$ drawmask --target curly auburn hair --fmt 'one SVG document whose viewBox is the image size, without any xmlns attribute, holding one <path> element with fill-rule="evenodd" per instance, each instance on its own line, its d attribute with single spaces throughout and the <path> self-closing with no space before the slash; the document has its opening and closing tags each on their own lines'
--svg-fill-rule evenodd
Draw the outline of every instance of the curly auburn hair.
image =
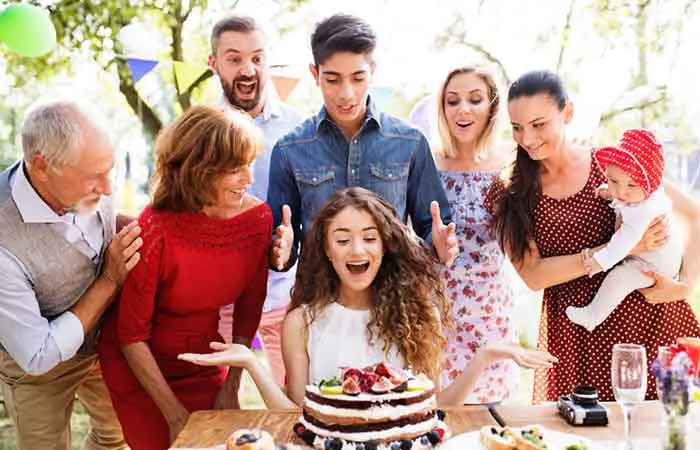
<svg viewBox="0 0 700 450">
<path fill-rule="evenodd" d="M 196 212 L 215 200 L 214 183 L 221 176 L 236 169 L 250 165 L 263 148 L 263 142 L 259 132 L 249 117 L 240 112 L 205 106 L 196 106 L 190 108 L 177 120 L 160 133 L 156 142 L 156 163 L 155 172 L 152 182 L 152 209 Z"/>
<path fill-rule="evenodd" d="M 308 304 L 310 324 L 324 308 L 338 297 L 340 280 L 331 263 L 325 256 L 330 223 L 334 217 L 346 208 L 355 208 L 372 216 L 380 235 L 385 253 L 377 275 L 372 284 L 374 294 L 368 331 L 370 340 L 377 337 L 383 340 L 385 354 L 393 344 L 414 371 L 436 378 L 441 370 L 447 343 L 443 330 L 451 326 L 449 305 L 444 295 L 443 283 L 438 262 L 433 253 L 420 244 L 410 229 L 398 217 L 393 206 L 374 193 L 363 188 L 353 187 L 336 192 L 330 200 L 319 211 L 304 243 L 291 300 L 290 310 Z"/>
</svg>

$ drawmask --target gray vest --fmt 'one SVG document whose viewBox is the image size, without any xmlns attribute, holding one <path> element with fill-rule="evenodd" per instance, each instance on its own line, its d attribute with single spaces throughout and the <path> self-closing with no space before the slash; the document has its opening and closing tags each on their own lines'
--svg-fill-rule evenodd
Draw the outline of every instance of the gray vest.
<svg viewBox="0 0 700 450">
<path fill-rule="evenodd" d="M 33 288 L 42 316 L 50 321 L 71 308 L 93 282 L 101 269 L 101 264 L 96 264 L 53 230 L 48 224 L 27 224 L 23 222 L 19 211 L 11 195 L 10 179 L 16 170 L 21 170 L 21 163 L 17 163 L 0 174 L 0 246 L 7 250 L 19 261 L 22 269 Z M 111 201 L 103 201 L 98 213 L 103 225 L 104 233 L 104 245 L 98 260 L 102 262 L 104 251 L 114 234 L 116 220 Z M 85 355 L 94 353 L 94 339 L 97 332 L 97 326 L 86 336 L 78 354 Z M 0 350 L 4 350 L 0 342 Z"/>
</svg>

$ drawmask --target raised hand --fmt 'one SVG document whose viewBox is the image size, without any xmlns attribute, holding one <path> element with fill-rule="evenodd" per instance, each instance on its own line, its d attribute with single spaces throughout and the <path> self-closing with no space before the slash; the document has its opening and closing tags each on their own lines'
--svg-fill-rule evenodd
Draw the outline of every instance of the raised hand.
<svg viewBox="0 0 700 450">
<path fill-rule="evenodd" d="M 207 366 L 221 366 L 228 365 L 236 367 L 246 368 L 251 363 L 255 360 L 255 355 L 249 347 L 239 344 L 225 344 L 218 342 L 211 342 L 209 347 L 216 351 L 209 354 L 204 354 L 186 353 L 178 355 L 178 359 L 190 362 L 198 365 Z"/>
<path fill-rule="evenodd" d="M 110 243 L 106 251 L 102 275 L 117 286 L 121 286 L 125 280 L 128 274 L 136 265 L 140 259 L 140 254 L 138 251 L 141 247 L 143 243 L 143 239 L 139 236 L 141 232 L 141 228 L 135 220 L 121 229 L 114 237 Z"/>
<path fill-rule="evenodd" d="M 524 368 L 534 369 L 543 368 L 550 368 L 559 360 L 549 353 L 544 351 L 525 348 L 515 343 L 489 343 L 484 348 L 489 360 L 493 362 L 500 360 L 510 359 L 514 361 L 520 366 Z"/>
<path fill-rule="evenodd" d="M 447 225 L 444 224 L 440 215 L 440 210 L 439 205 L 436 201 L 432 201 L 430 206 L 432 221 L 432 233 L 433 245 L 441 262 L 447 267 L 451 266 L 457 257 L 459 250 L 455 230 L 455 224 L 451 223 Z"/>
<path fill-rule="evenodd" d="M 294 236 L 291 219 L 291 210 L 288 205 L 282 205 L 282 219 L 281 224 L 277 227 L 273 241 L 272 254 L 272 259 L 271 264 L 280 271 L 286 266 L 289 261 L 293 244 Z"/>
</svg>

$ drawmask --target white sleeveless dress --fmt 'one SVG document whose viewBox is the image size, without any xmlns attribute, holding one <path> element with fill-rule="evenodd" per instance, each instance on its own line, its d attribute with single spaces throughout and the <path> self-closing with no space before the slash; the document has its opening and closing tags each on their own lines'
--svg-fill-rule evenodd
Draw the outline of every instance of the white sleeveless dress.
<svg viewBox="0 0 700 450">
<path fill-rule="evenodd" d="M 347 308 L 334 301 L 318 314 L 310 325 L 308 331 L 307 351 L 309 358 L 309 382 L 316 385 L 323 379 L 331 378 L 338 374 L 339 367 L 352 367 L 361 368 L 374 365 L 383 362 L 389 362 L 393 367 L 405 368 L 405 362 L 395 345 L 390 348 L 387 355 L 383 352 L 384 341 L 375 337 L 370 343 L 367 328 L 370 318 L 370 310 L 358 310 Z"/>
</svg>

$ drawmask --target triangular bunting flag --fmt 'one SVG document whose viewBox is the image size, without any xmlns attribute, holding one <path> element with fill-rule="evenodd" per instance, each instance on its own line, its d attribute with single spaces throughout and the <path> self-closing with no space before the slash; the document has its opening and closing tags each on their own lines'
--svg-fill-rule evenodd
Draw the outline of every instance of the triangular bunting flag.
<svg viewBox="0 0 700 450">
<path fill-rule="evenodd" d="M 159 61 L 148 60 L 135 58 L 127 58 L 126 60 L 130 70 L 132 78 L 133 83 L 135 84 L 151 71 L 158 65 Z"/>
<path fill-rule="evenodd" d="M 278 95 L 281 100 L 285 100 L 291 92 L 296 86 L 300 80 L 297 78 L 286 76 L 272 75 L 272 80 Z"/>
<path fill-rule="evenodd" d="M 173 66 L 178 88 L 180 93 L 186 92 L 191 85 L 204 73 L 209 70 L 209 68 L 201 65 L 192 65 L 177 61 L 173 61 Z"/>
</svg>

